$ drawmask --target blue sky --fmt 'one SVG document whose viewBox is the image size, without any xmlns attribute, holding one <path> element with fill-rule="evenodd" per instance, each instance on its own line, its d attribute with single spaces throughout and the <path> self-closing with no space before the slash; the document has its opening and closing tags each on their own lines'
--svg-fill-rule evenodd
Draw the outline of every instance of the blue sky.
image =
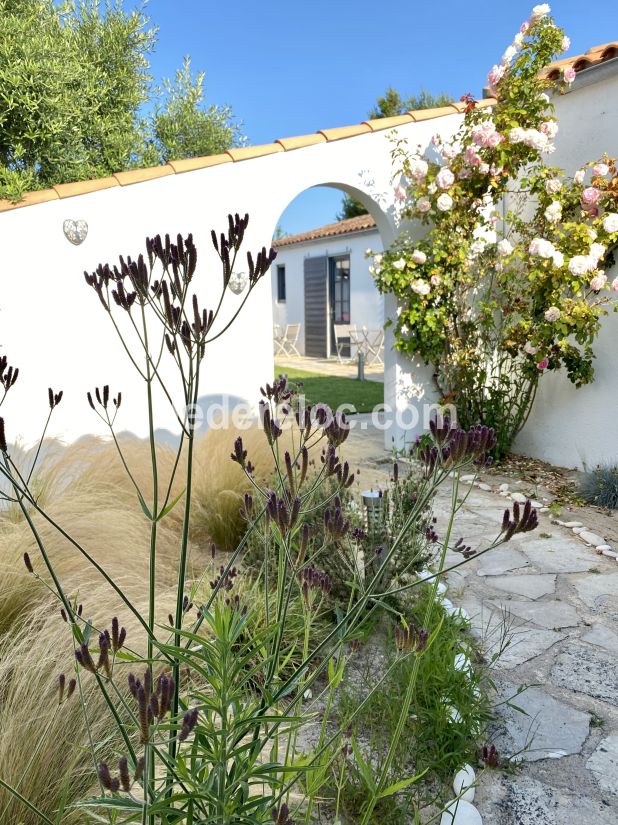
<svg viewBox="0 0 618 825">
<path fill-rule="evenodd" d="M 468 91 L 480 97 L 488 69 L 498 60 L 534 4 L 525 0 L 445 0 L 421 3 L 417 0 L 312 0 L 308 2 L 271 0 L 261 3 L 254 0 L 214 3 L 209 0 L 149 0 L 145 9 L 159 28 L 159 40 L 151 64 L 156 79 L 172 75 L 186 54 L 191 55 L 194 70 L 205 70 L 207 101 L 232 106 L 251 144 L 267 143 L 279 138 L 360 122 L 389 84 L 407 95 L 424 88 L 435 93 L 445 90 L 456 99 Z M 618 39 L 618 0 L 557 0 L 551 4 L 554 17 L 572 39 L 570 54 L 582 53 L 592 46 Z M 342 196 L 334 190 L 318 189 L 301 194 L 287 209 L 280 223 L 290 234 L 334 220 Z"/>
</svg>

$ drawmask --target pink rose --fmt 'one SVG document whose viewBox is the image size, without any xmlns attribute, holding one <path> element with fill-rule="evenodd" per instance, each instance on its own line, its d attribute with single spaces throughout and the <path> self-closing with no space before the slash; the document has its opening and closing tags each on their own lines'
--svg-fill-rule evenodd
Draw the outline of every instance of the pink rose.
<svg viewBox="0 0 618 825">
<path fill-rule="evenodd" d="M 595 205 L 599 202 L 600 196 L 600 191 L 594 187 L 588 187 L 582 191 L 582 200 L 584 204 L 591 205 Z"/>
<path fill-rule="evenodd" d="M 571 84 L 575 80 L 576 72 L 574 68 L 570 67 L 564 69 L 563 76 L 564 80 L 567 84 Z"/>
<path fill-rule="evenodd" d="M 494 87 L 498 84 L 503 77 L 505 73 L 505 68 L 503 65 L 499 65 L 495 64 L 491 69 L 488 74 L 487 78 L 489 86 Z"/>
<path fill-rule="evenodd" d="M 443 167 L 438 174 L 436 178 L 436 183 L 440 189 L 447 189 L 453 184 L 455 179 L 453 174 L 451 170 L 447 167 Z"/>
<path fill-rule="evenodd" d="M 394 193 L 394 195 L 396 199 L 396 200 L 401 201 L 405 199 L 406 195 L 406 191 L 403 186 L 400 184 L 395 188 Z"/>
<path fill-rule="evenodd" d="M 545 370 L 548 367 L 549 361 L 547 357 L 542 358 L 537 364 L 537 368 L 541 371 Z"/>
<path fill-rule="evenodd" d="M 529 30 L 530 26 L 530 22 L 526 20 L 521 24 L 520 29 L 520 33 L 524 34 Z"/>
<path fill-rule="evenodd" d="M 592 278 L 590 282 L 590 287 L 593 291 L 597 292 L 605 286 L 607 282 L 607 277 L 604 273 L 600 273 Z"/>
<path fill-rule="evenodd" d="M 568 50 L 570 48 L 571 42 L 569 37 L 565 35 L 562 40 L 561 45 L 561 51 L 564 52 Z"/>
<path fill-rule="evenodd" d="M 603 177 L 607 175 L 609 170 L 609 166 L 604 163 L 597 163 L 593 168 L 593 175 Z"/>
<path fill-rule="evenodd" d="M 431 208 L 431 204 L 430 200 L 426 197 L 421 197 L 416 201 L 416 206 L 419 212 L 424 213 L 428 212 Z"/>
</svg>

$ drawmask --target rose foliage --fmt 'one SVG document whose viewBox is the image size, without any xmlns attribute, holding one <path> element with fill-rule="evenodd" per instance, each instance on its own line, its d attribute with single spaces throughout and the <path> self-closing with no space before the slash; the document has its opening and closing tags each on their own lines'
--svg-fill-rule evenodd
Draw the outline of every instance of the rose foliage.
<svg viewBox="0 0 618 825">
<path fill-rule="evenodd" d="M 493 106 L 479 106 L 470 95 L 461 98 L 466 108 L 460 130 L 447 140 L 435 135 L 427 152 L 411 152 L 405 142 L 396 141 L 393 153 L 403 218 L 418 222 L 415 233 L 404 233 L 386 253 L 374 256 L 371 269 L 381 291 L 394 293 L 398 300 L 394 345 L 400 352 L 420 356 L 434 367 L 436 384 L 443 399 L 455 404 L 462 426 L 484 423 L 498 430 L 497 456 L 506 452 L 527 418 L 541 376 L 562 367 L 577 388 L 593 380 L 593 344 L 603 317 L 618 297 L 618 277 L 609 282 L 606 272 L 613 264 L 612 249 L 618 241 L 618 180 L 615 161 L 607 157 L 586 164 L 571 177 L 547 163 L 558 128 L 543 69 L 569 45 L 569 40 L 549 16 L 549 5 L 536 6 L 501 60 L 488 74 L 489 87 L 498 100 Z M 565 69 L 553 93 L 564 92 L 576 76 L 572 69 Z"/>
</svg>

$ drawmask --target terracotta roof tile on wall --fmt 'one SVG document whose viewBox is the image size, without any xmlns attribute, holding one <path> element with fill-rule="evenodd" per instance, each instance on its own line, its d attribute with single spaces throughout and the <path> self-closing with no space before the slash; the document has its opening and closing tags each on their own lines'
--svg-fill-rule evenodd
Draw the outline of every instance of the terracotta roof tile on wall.
<svg viewBox="0 0 618 825">
<path fill-rule="evenodd" d="M 178 174 L 230 162 L 237 163 L 283 151 L 291 151 L 320 143 L 340 140 L 389 129 L 411 122 L 418 122 L 451 115 L 462 110 L 462 104 L 454 103 L 444 107 L 421 110 L 414 110 L 397 117 L 366 120 L 354 125 L 320 130 L 313 134 L 294 137 L 281 138 L 270 144 L 231 149 L 220 155 L 175 161 L 159 166 L 146 169 L 118 172 L 112 177 L 60 185 L 51 189 L 28 193 L 17 203 L 0 199 L 0 212 L 66 197 L 71 197 L 116 186 L 126 186 L 174 174 Z M 591 67 L 618 57 L 618 40 L 590 48 L 585 54 L 563 59 L 554 63 L 543 72 L 543 76 L 551 80 L 557 79 L 562 69 L 571 65 L 578 71 Z M 496 102 L 493 97 L 476 102 L 479 107 L 493 106 Z"/>
<path fill-rule="evenodd" d="M 346 234 L 370 230 L 376 228 L 375 222 L 371 215 L 367 214 L 343 220 L 320 227 L 301 233 L 279 239 L 273 242 L 273 246 L 277 248 L 330 237 L 334 237 Z"/>
<path fill-rule="evenodd" d="M 583 54 L 567 57 L 554 62 L 541 72 L 541 76 L 552 81 L 558 80 L 563 70 L 572 67 L 577 72 L 590 68 L 618 57 L 618 41 L 611 42 L 593 47 Z"/>
</svg>

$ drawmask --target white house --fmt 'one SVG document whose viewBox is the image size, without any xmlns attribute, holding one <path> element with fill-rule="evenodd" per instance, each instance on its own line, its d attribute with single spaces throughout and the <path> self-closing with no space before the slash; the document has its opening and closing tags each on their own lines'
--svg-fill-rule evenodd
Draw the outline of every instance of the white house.
<svg viewBox="0 0 618 825">
<path fill-rule="evenodd" d="M 336 354 L 334 324 L 352 324 L 372 330 L 381 329 L 384 323 L 384 301 L 369 271 L 370 262 L 365 255 L 367 248 L 377 252 L 382 251 L 382 242 L 374 218 L 366 214 L 279 239 L 273 243 L 278 253 L 272 274 L 273 308 L 273 321 L 283 329 L 288 324 L 300 324 L 299 351 L 307 356 L 324 357 Z"/>
</svg>

